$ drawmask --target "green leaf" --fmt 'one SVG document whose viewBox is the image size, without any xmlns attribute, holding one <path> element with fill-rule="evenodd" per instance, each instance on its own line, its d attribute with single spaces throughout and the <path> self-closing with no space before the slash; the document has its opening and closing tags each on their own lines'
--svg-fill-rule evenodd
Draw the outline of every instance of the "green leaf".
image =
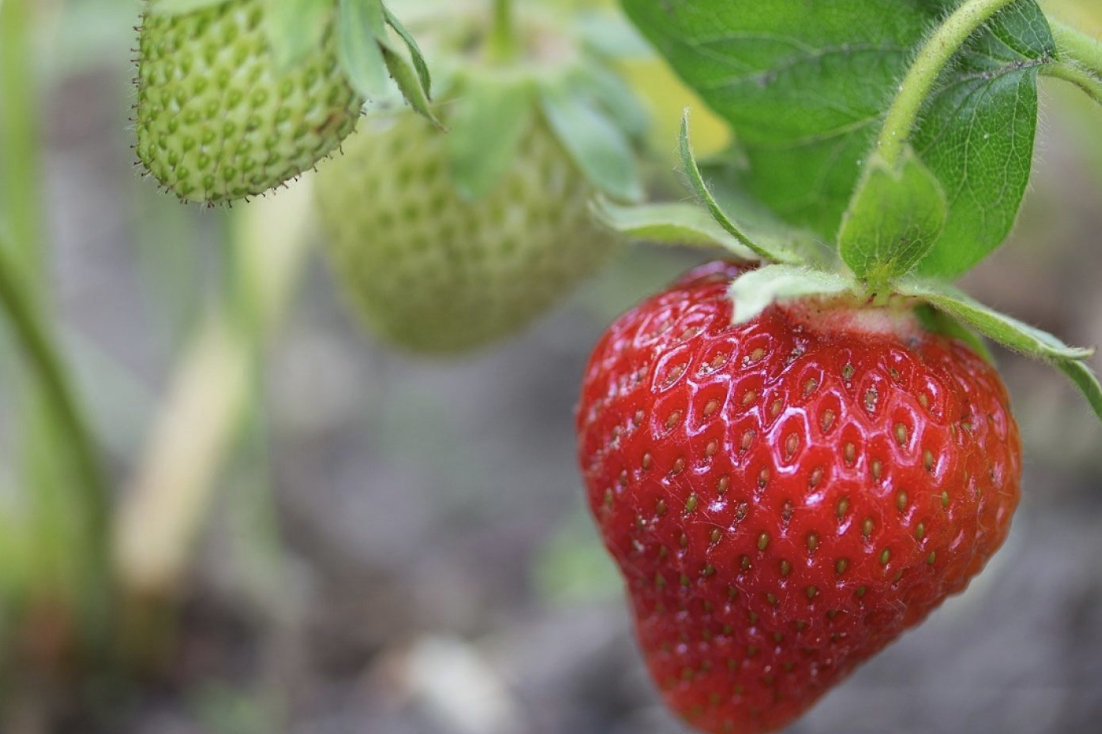
<svg viewBox="0 0 1102 734">
<path fill-rule="evenodd" d="M 422 83 L 422 77 L 415 66 L 388 42 L 381 47 L 386 66 L 403 96 L 413 109 L 424 117 L 440 130 L 445 129 L 432 110 L 427 88 Z"/>
<path fill-rule="evenodd" d="M 431 99 L 432 85 L 429 69 L 421 51 L 416 41 L 412 35 L 392 12 L 384 4 L 384 10 L 387 24 L 395 31 L 405 44 L 426 97 Z M 379 41 L 385 41 L 384 37 L 380 37 Z"/>
<path fill-rule="evenodd" d="M 926 329 L 932 332 L 955 338 L 968 344 L 972 349 L 989 363 L 994 364 L 994 358 L 985 340 L 954 317 L 927 304 L 923 304 L 916 309 L 916 313 Z"/>
<path fill-rule="evenodd" d="M 1102 420 L 1102 388 L 1097 377 L 1089 367 L 1082 361 L 1062 360 L 1057 363 L 1057 367 L 1069 377 L 1080 390 L 1098 417 Z"/>
<path fill-rule="evenodd" d="M 913 137 L 913 146 L 942 184 L 948 198 L 950 215 L 941 238 L 917 270 L 927 276 L 951 279 L 964 273 L 1003 243 L 1015 223 L 1030 178 L 1038 120 L 1037 77 L 1042 66 L 1055 60 L 1055 45 L 1043 14 L 1033 2 L 1021 2 L 1004 10 L 958 57 L 957 64 L 942 75 L 940 86 L 922 112 L 922 120 Z"/>
<path fill-rule="evenodd" d="M 682 120 L 679 140 L 681 160 L 690 184 L 717 223 L 741 244 L 765 261 L 783 263 L 797 263 L 801 261 L 794 253 L 779 247 L 771 246 L 776 244 L 759 242 L 747 234 L 730 219 L 715 199 L 703 177 L 692 150 L 689 138 L 689 113 L 687 109 Z"/>
<path fill-rule="evenodd" d="M 600 56 L 611 59 L 638 59 L 654 57 L 652 51 L 644 38 L 629 24 L 615 15 L 602 11 L 581 13 L 575 24 L 577 34 L 583 46 Z"/>
<path fill-rule="evenodd" d="M 340 62 L 353 88 L 366 99 L 375 99 L 386 94 L 388 87 L 387 63 L 379 39 L 381 35 L 385 39 L 386 29 L 384 10 L 379 0 L 339 0 L 338 38 Z"/>
<path fill-rule="evenodd" d="M 737 159 L 728 157 L 714 157 L 699 166 L 703 178 L 708 181 L 708 189 L 719 205 L 727 212 L 737 212 L 739 229 L 756 242 L 768 243 L 768 247 L 772 250 L 794 253 L 792 258 L 806 264 L 817 263 L 830 270 L 837 262 L 837 255 L 833 247 L 808 229 L 796 227 L 780 219 L 775 213 L 746 191 L 738 172 L 740 164 Z"/>
<path fill-rule="evenodd" d="M 876 289 L 911 271 L 931 249 L 944 229 L 948 212 L 944 193 L 939 183 L 912 151 L 908 149 L 897 168 L 877 157 L 866 166 L 866 173 L 843 220 L 838 239 L 841 257 L 859 279 Z"/>
<path fill-rule="evenodd" d="M 913 296 L 958 319 L 982 334 L 1010 349 L 1049 362 L 1068 375 L 1082 392 L 1098 415 L 1102 419 L 1102 386 L 1084 361 L 1094 354 L 1093 350 L 1068 346 L 1055 336 L 987 307 L 950 285 L 923 281 L 912 278 L 904 281 L 897 290 L 902 294 Z"/>
<path fill-rule="evenodd" d="M 601 222 L 613 229 L 636 239 L 665 244 L 718 247 L 724 249 L 739 260 L 747 262 L 759 261 L 758 256 L 723 229 L 708 213 L 698 206 L 684 203 L 663 203 L 622 206 L 601 198 L 594 205 L 594 213 Z"/>
<path fill-rule="evenodd" d="M 521 138 L 531 124 L 533 99 L 532 90 L 526 85 L 511 79 L 483 75 L 469 81 L 457 96 L 449 122 L 450 132 L 448 140 L 453 181 L 464 195 L 472 199 L 485 195 L 492 189 L 511 164 Z"/>
<path fill-rule="evenodd" d="M 268 4 L 268 11 L 265 15 L 265 32 L 278 67 L 285 70 L 297 63 L 320 46 L 325 33 L 333 17 L 333 0 L 279 0 Z"/>
<path fill-rule="evenodd" d="M 745 323 L 755 318 L 773 303 L 813 296 L 832 296 L 852 291 L 856 284 L 851 279 L 844 276 L 792 265 L 768 265 L 739 276 L 732 284 L 729 291 L 734 304 L 734 324 Z"/>
<path fill-rule="evenodd" d="M 1047 359 L 1064 359 L 1081 360 L 1092 356 L 1093 350 L 1068 346 L 1056 337 L 1007 315 L 994 310 L 972 298 L 955 287 L 947 284 L 915 279 L 907 279 L 899 284 L 897 292 L 921 299 L 961 320 L 993 340 L 1011 349 L 1027 355 Z"/>
<path fill-rule="evenodd" d="M 661 3 L 650 0 L 621 0 L 629 16 L 690 86 L 735 129 L 747 166 L 741 173 L 744 187 L 786 221 L 809 228 L 828 240 L 836 235 L 882 121 L 912 58 L 932 28 L 959 0 L 864 0 L 733 2 L 725 0 Z M 951 276 L 961 273 L 1001 243 L 1015 219 L 1029 177 L 1037 118 L 1036 78 L 1038 67 L 1053 59 L 1053 43 L 1041 12 L 1033 0 L 1022 0 L 999 14 L 956 55 L 924 109 L 912 142 L 917 153 L 944 189 L 949 210 L 945 230 L 921 267 L 924 273 Z"/>
<path fill-rule="evenodd" d="M 587 93 L 616 123 L 633 140 L 643 140 L 649 127 L 649 114 L 628 83 L 617 74 L 604 66 L 593 63 L 581 64 L 567 82 L 573 89 Z"/>
<path fill-rule="evenodd" d="M 562 85 L 543 88 L 540 101 L 546 120 L 577 166 L 597 189 L 615 199 L 626 201 L 639 201 L 643 195 L 634 152 L 624 132 L 603 112 Z"/>
</svg>

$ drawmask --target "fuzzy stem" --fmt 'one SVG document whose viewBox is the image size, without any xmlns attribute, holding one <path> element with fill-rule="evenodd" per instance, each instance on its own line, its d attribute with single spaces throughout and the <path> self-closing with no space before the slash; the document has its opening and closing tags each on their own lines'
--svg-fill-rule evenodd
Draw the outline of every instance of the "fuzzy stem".
<svg viewBox="0 0 1102 734">
<path fill-rule="evenodd" d="M 512 0 L 493 0 L 493 18 L 489 42 L 489 54 L 491 59 L 498 62 L 507 62 L 515 56 L 517 49 L 512 4 Z"/>
<path fill-rule="evenodd" d="M 1078 87 L 1098 104 L 1102 106 L 1102 77 L 1096 76 L 1074 62 L 1061 62 L 1045 66 L 1041 72 L 1047 76 L 1068 82 Z"/>
<path fill-rule="evenodd" d="M 1069 60 L 1073 61 L 1085 70 L 1102 80 L 1102 41 L 1095 38 L 1069 25 L 1059 21 L 1049 19 L 1049 23 L 1060 57 L 1064 60 Z"/>
<path fill-rule="evenodd" d="M 898 165 L 915 125 L 922 106 L 932 91 L 940 74 L 967 39 L 997 13 L 1018 0 L 969 0 L 943 22 L 921 51 L 901 85 L 899 93 L 889 110 L 877 144 L 877 150 L 882 158 L 891 165 Z"/>
</svg>

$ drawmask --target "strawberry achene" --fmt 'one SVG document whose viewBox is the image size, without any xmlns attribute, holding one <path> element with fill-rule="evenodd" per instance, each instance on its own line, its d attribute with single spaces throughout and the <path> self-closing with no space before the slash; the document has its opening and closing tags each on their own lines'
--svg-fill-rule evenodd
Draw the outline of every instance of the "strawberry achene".
<svg viewBox="0 0 1102 734">
<path fill-rule="evenodd" d="M 740 270 L 732 264 L 713 262 L 616 320 L 596 346 L 586 372 L 577 418 L 580 460 L 591 508 L 608 549 L 620 566 L 633 607 L 639 642 L 653 678 L 670 706 L 703 732 L 742 734 L 775 730 L 788 724 L 858 665 L 925 617 L 948 596 L 961 591 L 1004 541 L 1019 498 L 1020 441 L 1005 389 L 994 368 L 962 341 L 927 331 L 911 312 L 806 301 L 771 307 L 749 323 L 734 326 L 727 286 Z"/>
</svg>

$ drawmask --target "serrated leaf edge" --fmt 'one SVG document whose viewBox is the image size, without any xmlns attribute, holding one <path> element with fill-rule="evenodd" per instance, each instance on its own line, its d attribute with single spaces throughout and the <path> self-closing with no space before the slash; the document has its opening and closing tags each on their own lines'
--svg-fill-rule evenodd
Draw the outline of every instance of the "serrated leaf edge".
<svg viewBox="0 0 1102 734">
<path fill-rule="evenodd" d="M 446 128 L 433 111 L 428 89 L 422 84 L 422 77 L 416 63 L 410 60 L 387 39 L 378 41 L 385 61 L 391 76 L 406 101 L 414 111 L 421 115 L 440 131 L 445 131 Z"/>
</svg>

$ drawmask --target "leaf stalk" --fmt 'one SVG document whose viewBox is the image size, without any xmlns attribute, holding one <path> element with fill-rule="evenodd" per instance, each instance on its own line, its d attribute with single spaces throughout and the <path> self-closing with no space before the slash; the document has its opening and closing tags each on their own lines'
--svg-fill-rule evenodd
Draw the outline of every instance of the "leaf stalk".
<svg viewBox="0 0 1102 734">
<path fill-rule="evenodd" d="M 887 114 L 877 145 L 877 150 L 883 159 L 893 166 L 899 163 L 915 126 L 922 106 L 930 95 L 940 74 L 967 39 L 995 15 L 1019 0 L 969 0 L 945 20 L 924 46 L 902 83 L 899 92 Z"/>
<path fill-rule="evenodd" d="M 1068 82 L 1076 86 L 1100 105 L 1102 105 L 1102 77 L 1096 76 L 1073 61 L 1063 61 L 1045 66 L 1042 71 L 1046 76 Z"/>
<path fill-rule="evenodd" d="M 1102 82 L 1102 40 L 1097 39 L 1065 23 L 1049 18 L 1048 22 L 1061 60 L 1070 60 Z"/>
</svg>

